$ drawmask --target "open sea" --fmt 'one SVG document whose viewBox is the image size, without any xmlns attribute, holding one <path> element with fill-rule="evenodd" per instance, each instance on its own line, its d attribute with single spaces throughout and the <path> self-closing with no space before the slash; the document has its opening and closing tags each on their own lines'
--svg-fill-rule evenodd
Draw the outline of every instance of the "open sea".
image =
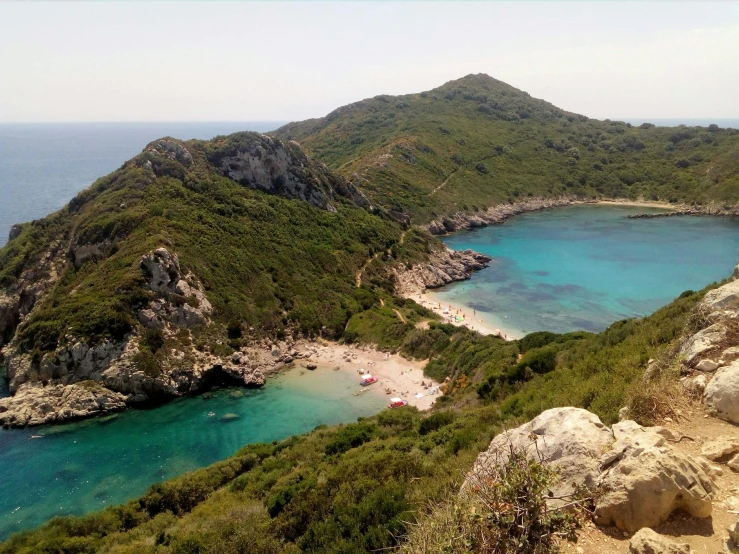
<svg viewBox="0 0 739 554">
<path fill-rule="evenodd" d="M 294 370 L 270 380 L 264 390 L 221 390 L 147 410 L 132 410 L 103 419 L 23 430 L 0 430 L 0 541 L 14 532 L 36 526 L 56 515 L 79 515 L 141 495 L 152 484 L 227 457 L 245 444 L 279 439 L 311 430 L 318 425 L 352 421 L 380 410 L 387 400 L 380 394 L 351 395 L 358 388 L 355 376 L 322 367 L 313 372 Z M 651 313 L 686 289 L 697 289 L 729 275 L 739 256 L 739 221 L 726 218 L 690 217 L 630 220 L 625 215 L 646 211 L 642 208 L 583 206 L 526 214 L 500 225 L 458 234 L 444 239 L 452 248 L 471 248 L 496 257 L 491 266 L 465 282 L 454 284 L 437 292 L 438 298 L 469 306 L 492 325 L 522 333 L 537 330 L 568 331 L 578 329 L 597 331 L 618 319 Z M 232 123 L 61 124 L 0 124 L 0 246 L 6 242 L 10 225 L 43 217 L 66 204 L 73 196 L 162 136 L 205 139 L 242 130 L 268 131 L 279 126 L 281 122 Z M 9 394 L 0 377 L 0 396 Z"/>
</svg>

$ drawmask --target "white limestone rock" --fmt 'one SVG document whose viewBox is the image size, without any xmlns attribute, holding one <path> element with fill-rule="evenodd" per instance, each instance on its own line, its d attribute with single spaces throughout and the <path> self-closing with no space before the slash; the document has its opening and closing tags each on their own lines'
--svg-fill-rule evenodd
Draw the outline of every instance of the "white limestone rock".
<svg viewBox="0 0 739 554">
<path fill-rule="evenodd" d="M 686 364 L 692 365 L 698 361 L 703 353 L 712 349 L 722 342 L 726 335 L 726 328 L 723 323 L 717 322 L 693 335 L 682 345 L 681 353 Z"/>
<path fill-rule="evenodd" d="M 739 423 L 739 361 L 735 361 L 730 364 L 719 369 L 708 384 L 704 394 L 704 401 L 707 407 L 716 413 L 717 416 L 733 423 Z"/>
<path fill-rule="evenodd" d="M 690 554 L 690 545 L 685 543 L 676 543 L 648 528 L 643 528 L 632 537 L 629 543 L 629 550 L 631 554 Z"/>
</svg>

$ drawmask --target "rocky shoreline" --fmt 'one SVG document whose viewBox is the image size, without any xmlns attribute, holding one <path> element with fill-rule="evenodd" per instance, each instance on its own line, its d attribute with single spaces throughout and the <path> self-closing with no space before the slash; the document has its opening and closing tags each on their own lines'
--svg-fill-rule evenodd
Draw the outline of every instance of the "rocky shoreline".
<svg viewBox="0 0 739 554">
<path fill-rule="evenodd" d="M 406 297 L 419 294 L 430 288 L 437 288 L 456 281 L 461 281 L 469 279 L 472 273 L 487 267 L 492 258 L 486 255 L 475 252 L 471 250 L 457 251 L 445 247 L 434 252 L 430 256 L 428 261 L 423 263 L 414 265 L 409 269 L 395 272 L 395 294 Z"/>
<path fill-rule="evenodd" d="M 648 219 L 682 216 L 705 216 L 724 217 L 739 216 L 739 208 L 734 207 L 730 208 L 711 206 L 697 208 L 693 207 L 683 208 L 678 208 L 672 211 L 649 214 L 636 214 L 626 216 L 631 219 Z"/>
<path fill-rule="evenodd" d="M 425 227 L 432 235 L 443 235 L 462 230 L 499 224 L 516 215 L 524 213 L 566 206 L 583 202 L 571 196 L 552 198 L 533 198 L 512 204 L 501 204 L 491 207 L 484 211 L 471 213 L 461 211 L 454 214 L 431 221 Z"/>
</svg>

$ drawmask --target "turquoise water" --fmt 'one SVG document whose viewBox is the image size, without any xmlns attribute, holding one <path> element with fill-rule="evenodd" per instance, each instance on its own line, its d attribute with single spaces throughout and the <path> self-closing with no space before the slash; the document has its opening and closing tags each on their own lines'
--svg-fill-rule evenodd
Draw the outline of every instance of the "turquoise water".
<svg viewBox="0 0 739 554">
<path fill-rule="evenodd" d="M 442 303 L 448 302 L 477 310 L 476 319 L 516 336 L 539 330 L 566 332 L 574 330 L 600 331 L 617 320 L 651 313 L 688 289 L 700 289 L 713 282 L 727 278 L 739 260 L 739 218 L 681 217 L 646 219 L 628 219 L 626 215 L 656 211 L 642 208 L 603 206 L 575 206 L 517 216 L 503 224 L 456 234 L 443 240 L 453 249 L 469 248 L 495 257 L 490 267 L 473 275 L 469 281 L 451 284 L 433 295 Z"/>
<path fill-rule="evenodd" d="M 353 397 L 352 392 L 360 389 L 356 376 L 326 368 L 314 370 L 293 369 L 269 381 L 264 389 L 232 389 L 216 391 L 199 397 L 180 399 L 154 409 L 129 411 L 106 418 L 70 424 L 21 430 L 0 430 L 0 541 L 13 532 L 37 526 L 55 515 L 72 514 L 79 515 L 139 496 L 152 484 L 207 465 L 231 455 L 245 444 L 271 441 L 308 431 L 319 425 L 355 421 L 357 417 L 371 415 L 381 410 L 387 401 L 379 390 Z M 43 435 L 33 440 L 31 435 Z"/>
</svg>

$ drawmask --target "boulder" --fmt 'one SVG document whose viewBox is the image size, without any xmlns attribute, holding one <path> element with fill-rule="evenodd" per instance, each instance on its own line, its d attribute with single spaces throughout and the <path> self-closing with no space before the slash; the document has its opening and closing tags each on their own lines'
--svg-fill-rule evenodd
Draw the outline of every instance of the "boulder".
<svg viewBox="0 0 739 554">
<path fill-rule="evenodd" d="M 704 398 L 705 404 L 721 418 L 734 423 L 739 423 L 739 361 L 734 361 L 730 365 L 720 368 L 708 384 L 704 394 Z"/>
<path fill-rule="evenodd" d="M 701 455 L 712 461 L 718 461 L 739 451 L 739 437 L 727 436 L 723 436 L 716 439 L 705 442 L 702 447 L 701 451 Z"/>
<path fill-rule="evenodd" d="M 708 359 L 704 359 L 695 364 L 695 369 L 706 372 L 712 372 L 716 370 L 721 365 L 713 360 Z"/>
<path fill-rule="evenodd" d="M 614 424 L 612 429 L 615 440 L 610 451 L 603 455 L 602 473 L 598 482 L 602 493 L 595 507 L 595 523 L 602 525 L 614 525 L 623 531 L 634 532 L 644 527 L 653 527 L 663 523 L 674 510 L 681 509 L 695 517 L 704 518 L 710 516 L 712 511 L 711 494 L 713 489 L 710 474 L 710 467 L 705 460 L 680 453 L 667 443 L 666 437 L 671 438 L 669 430 L 658 427 L 642 427 L 631 420 Z"/>
<path fill-rule="evenodd" d="M 479 456 L 472 471 L 475 475 L 483 474 L 489 465 L 507 459 L 511 448 L 526 451 L 533 458 L 538 457 L 537 450 L 544 462 L 558 468 L 561 477 L 560 485 L 554 488 L 555 495 L 560 496 L 571 492 L 574 485 L 595 488 L 600 470 L 599 466 L 601 454 L 613 441 L 613 435 L 597 416 L 583 409 L 568 407 L 547 410 L 528 423 L 500 434 L 494 438 L 488 449 Z"/>
<path fill-rule="evenodd" d="M 720 359 L 721 359 L 722 364 L 727 364 L 732 361 L 739 359 L 739 347 L 730 347 L 724 350 L 721 355 Z"/>
<path fill-rule="evenodd" d="M 629 420 L 617 423 L 610 429 L 601 423 L 597 416 L 585 410 L 574 408 L 555 408 L 544 412 L 530 422 L 496 436 L 486 451 L 480 454 L 465 484 L 483 479 L 490 466 L 504 462 L 513 448 L 527 452 L 530 457 L 558 469 L 560 478 L 551 490 L 557 498 L 567 494 L 575 487 L 582 486 L 599 491 L 595 512 L 595 523 L 615 526 L 624 531 L 632 533 L 644 527 L 652 527 L 664 522 L 674 510 L 681 509 L 696 517 L 709 517 L 712 511 L 711 498 L 712 491 L 711 468 L 705 459 L 682 454 L 667 442 L 678 438 L 674 432 L 662 427 L 643 427 Z"/>
<path fill-rule="evenodd" d="M 693 365 L 703 353 L 712 349 L 725 339 L 726 333 L 726 327 L 721 322 L 717 322 L 693 335 L 688 339 L 682 347 L 681 353 L 685 362 L 689 365 Z"/>
<path fill-rule="evenodd" d="M 735 314 L 739 309 L 739 281 L 735 280 L 722 286 L 708 292 L 702 300 L 700 305 L 702 309 L 712 314 L 718 313 L 722 313 L 730 316 Z"/>
<path fill-rule="evenodd" d="M 632 537 L 629 543 L 629 551 L 633 554 L 690 554 L 690 544 L 681 543 L 683 544 L 676 543 L 648 528 L 643 528 Z"/>
<path fill-rule="evenodd" d="M 708 376 L 704 374 L 700 374 L 695 376 L 686 378 L 682 383 L 685 389 L 690 392 L 697 395 L 703 395 L 703 394 L 708 383 Z"/>
</svg>

